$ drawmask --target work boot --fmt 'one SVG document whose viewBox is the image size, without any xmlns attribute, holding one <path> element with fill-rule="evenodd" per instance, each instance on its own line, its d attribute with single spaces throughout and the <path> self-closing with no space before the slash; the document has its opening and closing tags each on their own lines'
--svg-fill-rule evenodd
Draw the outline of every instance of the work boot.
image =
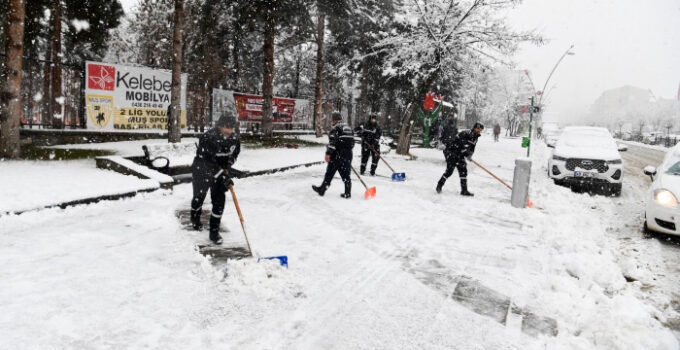
<svg viewBox="0 0 680 350">
<path fill-rule="evenodd" d="M 360 169 L 360 175 L 364 175 L 364 174 L 366 170 L 366 164 L 361 164 Z"/>
<path fill-rule="evenodd" d="M 445 185 L 446 179 L 446 178 L 442 176 L 439 181 L 436 187 L 436 191 L 437 193 L 441 193 L 444 183 Z"/>
<path fill-rule="evenodd" d="M 345 183 L 345 193 L 341 194 L 340 196 L 347 199 L 351 198 L 351 183 Z"/>
<path fill-rule="evenodd" d="M 318 186 L 312 185 L 312 189 L 320 195 L 318 196 L 324 196 L 326 189 L 327 191 L 328 185 L 322 183 L 322 185 Z"/>
<path fill-rule="evenodd" d="M 222 244 L 223 241 L 221 235 L 219 234 L 221 217 L 217 217 L 213 215 L 211 215 L 210 220 L 209 237 L 212 242 L 217 245 Z"/>
<path fill-rule="evenodd" d="M 202 211 L 200 208 L 195 210 L 193 209 L 191 210 L 191 214 L 190 218 L 192 227 L 193 229 L 198 231 L 202 230 L 203 226 L 201 222 L 201 215 Z"/>
<path fill-rule="evenodd" d="M 474 196 L 474 194 L 468 191 L 467 184 L 467 180 L 465 179 L 461 179 L 461 195 L 466 196 Z"/>
<path fill-rule="evenodd" d="M 375 176 L 375 173 L 377 168 L 377 164 L 372 164 L 371 168 L 370 173 L 371 176 Z"/>
</svg>

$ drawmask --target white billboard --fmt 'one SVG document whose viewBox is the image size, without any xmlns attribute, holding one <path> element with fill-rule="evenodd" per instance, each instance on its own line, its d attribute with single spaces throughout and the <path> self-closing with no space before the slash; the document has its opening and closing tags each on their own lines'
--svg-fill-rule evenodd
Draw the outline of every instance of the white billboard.
<svg viewBox="0 0 680 350">
<path fill-rule="evenodd" d="M 85 91 L 87 122 L 87 129 L 92 130 L 110 131 L 115 130 L 144 130 L 148 129 L 167 130 L 168 124 L 167 112 L 171 97 L 171 71 L 87 61 L 86 66 L 86 87 Z M 180 101 L 181 111 L 181 128 L 186 129 L 186 92 L 187 74 L 182 74 L 181 97 Z"/>
</svg>

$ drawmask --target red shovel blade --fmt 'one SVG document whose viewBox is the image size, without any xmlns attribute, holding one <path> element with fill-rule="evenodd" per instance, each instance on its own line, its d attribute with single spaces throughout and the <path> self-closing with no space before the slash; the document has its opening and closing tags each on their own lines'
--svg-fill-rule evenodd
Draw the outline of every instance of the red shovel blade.
<svg viewBox="0 0 680 350">
<path fill-rule="evenodd" d="M 376 187 L 370 187 L 372 188 L 368 188 L 365 192 L 365 199 L 369 199 L 373 197 L 375 197 L 376 193 Z"/>
</svg>

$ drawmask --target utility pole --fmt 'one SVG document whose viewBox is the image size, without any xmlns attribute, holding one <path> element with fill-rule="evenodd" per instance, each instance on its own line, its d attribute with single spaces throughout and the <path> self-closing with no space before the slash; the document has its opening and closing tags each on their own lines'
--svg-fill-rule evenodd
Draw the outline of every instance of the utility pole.
<svg viewBox="0 0 680 350">
<path fill-rule="evenodd" d="M 534 96 L 533 96 L 529 99 L 531 100 L 530 109 L 530 115 L 529 132 L 528 139 L 529 141 L 527 147 L 527 157 L 531 156 L 530 155 L 530 152 L 532 136 L 533 115 L 534 109 Z"/>
</svg>

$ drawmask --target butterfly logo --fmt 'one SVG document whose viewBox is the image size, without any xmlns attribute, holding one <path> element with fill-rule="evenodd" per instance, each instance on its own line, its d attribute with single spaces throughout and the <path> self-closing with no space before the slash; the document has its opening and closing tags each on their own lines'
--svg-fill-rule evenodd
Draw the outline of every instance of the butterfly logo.
<svg viewBox="0 0 680 350">
<path fill-rule="evenodd" d="M 91 89 L 105 90 L 114 91 L 114 83 L 115 67 L 95 64 L 89 64 L 88 67 L 88 88 Z"/>
</svg>

